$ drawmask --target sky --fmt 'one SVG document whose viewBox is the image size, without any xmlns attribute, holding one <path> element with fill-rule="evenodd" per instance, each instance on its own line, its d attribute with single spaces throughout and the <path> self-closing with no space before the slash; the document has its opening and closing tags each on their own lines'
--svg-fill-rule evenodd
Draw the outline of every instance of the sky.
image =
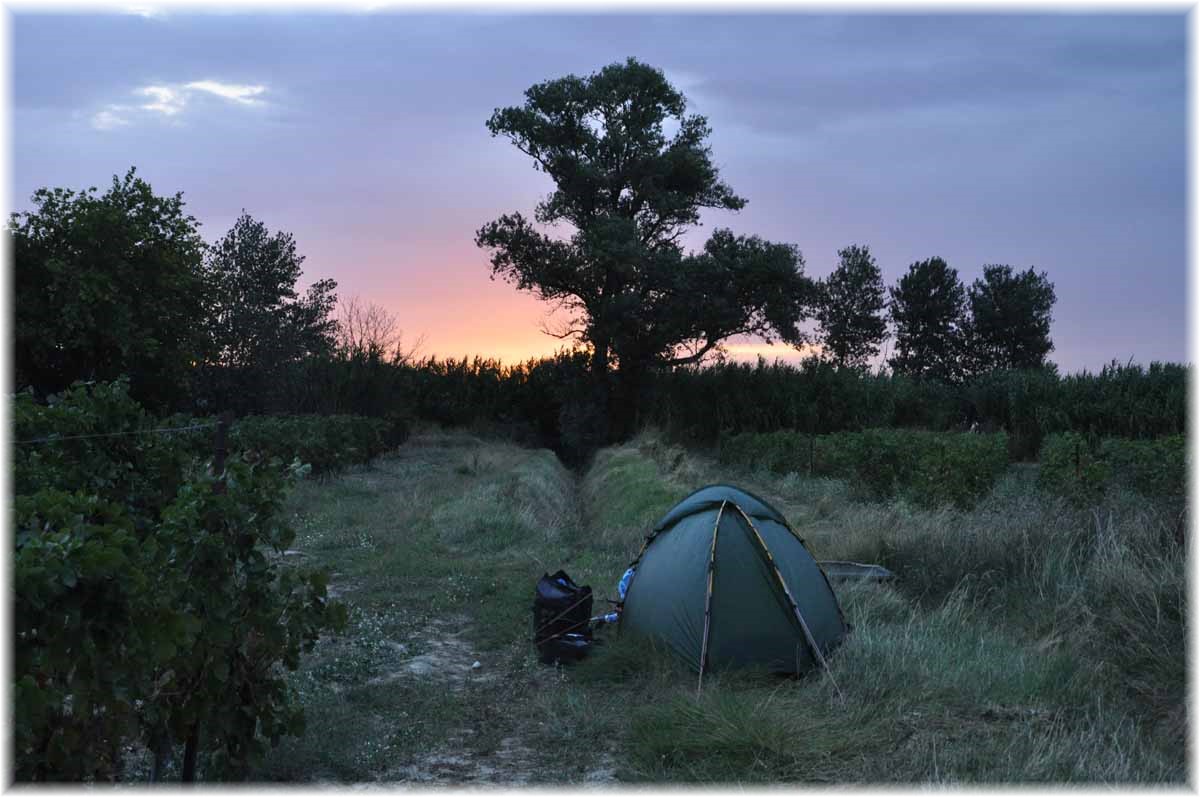
<svg viewBox="0 0 1200 797">
<path fill-rule="evenodd" d="M 768 14 L 314 13 L 194 12 L 141 10 L 107 13 L 12 13 L 12 206 L 23 211 L 38 187 L 102 188 L 133 165 L 160 195 L 181 192 L 207 241 L 219 239 L 244 210 L 273 229 L 291 232 L 306 259 L 304 283 L 333 277 L 340 295 L 380 304 L 395 315 L 408 343 L 423 338 L 423 354 L 495 356 L 510 361 L 551 353 L 562 343 L 542 332 L 549 307 L 490 275 L 487 253 L 474 245 L 475 230 L 505 212 L 531 212 L 552 186 L 508 140 L 491 137 L 484 124 L 495 108 L 521 104 L 526 87 L 572 73 L 583 76 L 631 56 L 661 69 L 712 127 L 710 145 L 723 179 L 749 203 L 740 213 L 710 211 L 684 242 L 698 249 L 716 226 L 799 246 L 811 277 L 830 274 L 843 246 L 869 245 L 891 286 L 913 262 L 940 255 L 968 285 L 993 263 L 1047 272 L 1056 289 L 1051 359 L 1065 371 L 1096 370 L 1110 361 L 1187 361 L 1186 17 L 1183 11 L 1145 15 L 935 13 L 825 15 L 798 11 Z M 797 357 L 795 351 L 741 340 L 729 347 L 735 357 Z"/>
</svg>

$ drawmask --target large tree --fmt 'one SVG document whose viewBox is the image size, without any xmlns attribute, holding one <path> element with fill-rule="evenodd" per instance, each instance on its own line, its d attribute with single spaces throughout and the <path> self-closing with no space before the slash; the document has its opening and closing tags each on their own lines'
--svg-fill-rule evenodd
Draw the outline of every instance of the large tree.
<svg viewBox="0 0 1200 797">
<path fill-rule="evenodd" d="M 592 372 L 602 385 L 611 366 L 615 364 L 628 399 L 648 368 L 698 362 L 731 336 L 745 334 L 798 345 L 806 339 L 797 326 L 811 301 L 812 283 L 803 275 L 803 260 L 795 247 L 717 230 L 699 253 L 685 253 L 679 239 L 699 222 L 702 209 L 740 210 L 746 202 L 721 181 L 706 141 L 710 131 L 705 117 L 686 113 L 686 100 L 658 70 L 629 58 L 582 79 L 574 75 L 538 84 L 525 91 L 525 105 L 497 109 L 486 124 L 493 135 L 507 137 L 553 180 L 554 189 L 536 208 L 532 222 L 519 213 L 505 215 L 478 230 L 477 244 L 491 251 L 492 273 L 566 310 L 571 319 L 557 334 L 590 348 Z"/>
<path fill-rule="evenodd" d="M 938 256 L 911 264 L 907 272 L 890 291 L 890 313 L 895 329 L 895 352 L 889 363 L 895 371 L 921 378 L 929 378 L 949 382 L 959 379 L 962 374 L 964 331 L 966 323 L 966 296 L 957 272 Z"/>
<path fill-rule="evenodd" d="M 205 264 L 211 299 L 208 321 L 209 344 L 204 376 L 206 398 L 223 406 L 212 409 L 265 409 L 272 395 L 286 389 L 281 378 L 286 367 L 308 357 L 332 352 L 338 325 L 332 316 L 336 300 L 336 282 L 330 279 L 317 280 L 302 296 L 295 287 L 302 274 L 303 255 L 298 254 L 292 234 L 281 232 L 271 233 L 265 225 L 244 212 L 225 236 L 209 248 Z"/>
<path fill-rule="evenodd" d="M 863 367 L 869 358 L 875 355 L 886 336 L 886 321 L 883 315 L 887 302 L 881 271 L 867 247 L 853 245 L 839 251 L 839 265 L 828 277 L 819 283 L 819 295 L 815 314 L 819 324 L 819 339 L 829 359 L 839 366 Z"/>
<path fill-rule="evenodd" d="M 38 190 L 32 198 L 35 209 L 11 215 L 9 226 L 14 264 L 16 388 L 32 387 L 41 393 L 58 392 L 78 380 L 110 380 L 127 374 L 133 395 L 154 409 L 181 404 L 186 395 L 190 369 L 202 350 L 205 294 L 202 266 L 203 243 L 195 219 L 185 213 L 182 195 L 160 196 L 131 169 L 122 177 L 114 176 L 110 189 L 99 195 L 94 187 L 78 193 L 64 188 Z"/>
<path fill-rule="evenodd" d="M 1009 265 L 985 265 L 982 279 L 976 279 L 967 293 L 971 312 L 968 335 L 973 369 L 979 372 L 1001 369 L 1039 368 L 1045 365 L 1047 356 L 1054 348 L 1050 336 L 1051 311 L 1056 299 L 1054 288 L 1046 273 L 1035 273 L 1033 268 L 1017 273 Z"/>
</svg>

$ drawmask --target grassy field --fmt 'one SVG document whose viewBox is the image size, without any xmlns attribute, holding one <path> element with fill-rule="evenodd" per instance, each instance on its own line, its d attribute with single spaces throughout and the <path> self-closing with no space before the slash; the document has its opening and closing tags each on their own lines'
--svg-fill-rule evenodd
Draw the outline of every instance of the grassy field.
<svg viewBox="0 0 1200 797">
<path fill-rule="evenodd" d="M 329 481 L 303 483 L 293 498 L 296 556 L 333 569 L 332 589 L 352 610 L 345 633 L 322 641 L 293 679 L 309 715 L 306 736 L 280 744 L 254 774 L 257 780 L 313 782 L 522 783 L 691 782 L 742 783 L 1182 782 L 1187 778 L 1183 556 L 1171 541 L 1176 516 L 1132 496 L 1115 496 L 1102 507 L 1079 509 L 1037 494 L 1030 472 L 1016 469 L 973 512 L 918 510 L 901 503 L 854 503 L 845 484 L 724 468 L 649 436 L 600 452 L 584 475 L 575 477 L 550 454 L 457 433 L 425 432 L 386 459 Z M 884 563 L 900 576 L 893 585 L 836 586 L 853 633 L 831 659 L 831 676 L 784 680 L 745 675 L 713 676 L 697 696 L 694 675 L 631 640 L 611 634 L 585 663 L 565 670 L 537 665 L 531 641 L 530 607 L 536 578 L 561 566 L 601 597 L 616 597 L 614 586 L 655 520 L 687 492 L 716 480 L 734 483 L 768 498 L 791 520 L 817 558 Z"/>
</svg>

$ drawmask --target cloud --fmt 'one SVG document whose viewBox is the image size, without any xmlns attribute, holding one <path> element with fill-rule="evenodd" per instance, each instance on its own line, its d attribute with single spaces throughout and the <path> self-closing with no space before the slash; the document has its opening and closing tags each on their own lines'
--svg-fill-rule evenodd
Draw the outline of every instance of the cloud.
<svg viewBox="0 0 1200 797">
<path fill-rule="evenodd" d="M 266 91 L 265 87 L 261 85 L 248 85 L 226 84 L 210 80 L 202 80 L 185 84 L 184 88 L 209 93 L 237 103 L 248 105 L 260 104 L 262 101 L 254 98 Z"/>
<path fill-rule="evenodd" d="M 137 89 L 136 94 L 152 98 L 153 102 L 147 103 L 140 107 L 146 110 L 158 112 L 168 116 L 172 116 L 182 111 L 187 99 L 184 94 L 167 86 L 158 86 L 152 85 Z"/>
<path fill-rule="evenodd" d="M 166 13 L 163 9 L 156 7 L 144 5 L 133 5 L 122 8 L 122 13 L 138 16 L 149 19 L 162 19 L 166 17 Z"/>
<path fill-rule="evenodd" d="M 110 130 L 130 124 L 129 120 L 120 115 L 119 112 L 124 109 L 120 106 L 110 106 L 109 108 L 98 112 L 91 117 L 91 123 L 94 128 L 98 130 Z"/>
<path fill-rule="evenodd" d="M 132 90 L 133 94 L 146 100 L 137 106 L 110 104 L 90 116 L 91 126 L 98 130 L 109 130 L 132 124 L 138 117 L 145 118 L 157 116 L 171 118 L 179 117 L 194 100 L 207 96 L 242 106 L 257 106 L 265 104 L 259 97 L 267 91 L 266 86 L 225 83 L 213 80 L 198 80 L 185 83 L 147 85 Z"/>
</svg>

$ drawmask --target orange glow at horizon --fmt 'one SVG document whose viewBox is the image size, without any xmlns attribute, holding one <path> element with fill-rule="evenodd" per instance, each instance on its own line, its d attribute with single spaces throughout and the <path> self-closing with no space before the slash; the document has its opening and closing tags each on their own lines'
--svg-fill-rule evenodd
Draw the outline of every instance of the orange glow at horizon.
<svg viewBox="0 0 1200 797">
<path fill-rule="evenodd" d="M 489 279 L 485 255 L 471 245 L 459 243 L 448 252 L 438 250 L 435 244 L 411 248 L 399 257 L 394 253 L 361 260 L 357 270 L 343 269 L 324 275 L 339 279 L 338 295 L 378 304 L 393 314 L 403 335 L 402 346 L 408 348 L 421 341 L 416 356 L 460 359 L 479 357 L 511 365 L 554 355 L 559 350 L 571 348 L 572 339 L 559 339 L 543 332 L 543 328 L 561 329 L 571 315 L 500 279 Z M 728 360 L 753 363 L 760 357 L 794 363 L 821 351 L 819 346 L 806 345 L 799 350 L 785 344 L 768 344 L 743 337 L 723 344 Z M 380 291 L 377 274 L 396 271 L 385 264 L 392 259 L 422 262 L 422 267 L 411 267 L 404 282 L 392 282 Z"/>
<path fill-rule="evenodd" d="M 509 295 L 500 301 L 473 303 L 471 307 L 453 308 L 427 306 L 423 308 L 399 307 L 395 310 L 398 318 L 405 320 L 405 341 L 408 346 L 421 337 L 423 342 L 417 355 L 422 357 L 494 359 L 509 365 L 552 356 L 558 351 L 571 348 L 572 340 L 556 338 L 545 333 L 542 327 L 556 327 L 566 320 L 566 314 L 553 312 L 546 304 L 527 295 L 513 293 L 510 288 Z M 787 344 L 740 341 L 724 343 L 723 348 L 729 360 L 754 363 L 761 356 L 769 363 L 777 359 L 790 363 L 797 363 L 807 357 L 820 354 L 822 350 L 819 345 L 804 345 L 799 350 Z"/>
<path fill-rule="evenodd" d="M 433 356 L 439 358 L 470 359 L 478 356 L 484 359 L 493 359 L 509 365 L 552 356 L 560 349 L 569 347 L 568 343 L 542 334 L 536 331 L 533 337 L 517 333 L 502 339 L 481 340 L 477 342 L 466 339 L 457 340 L 451 345 L 433 346 L 427 336 L 417 355 L 422 357 Z M 724 345 L 728 361 L 755 363 L 760 356 L 769 364 L 777 359 L 789 363 L 798 363 L 804 359 L 821 353 L 821 347 L 807 345 L 798 350 L 786 344 L 740 343 Z M 416 340 L 405 338 L 410 344 Z"/>
</svg>

